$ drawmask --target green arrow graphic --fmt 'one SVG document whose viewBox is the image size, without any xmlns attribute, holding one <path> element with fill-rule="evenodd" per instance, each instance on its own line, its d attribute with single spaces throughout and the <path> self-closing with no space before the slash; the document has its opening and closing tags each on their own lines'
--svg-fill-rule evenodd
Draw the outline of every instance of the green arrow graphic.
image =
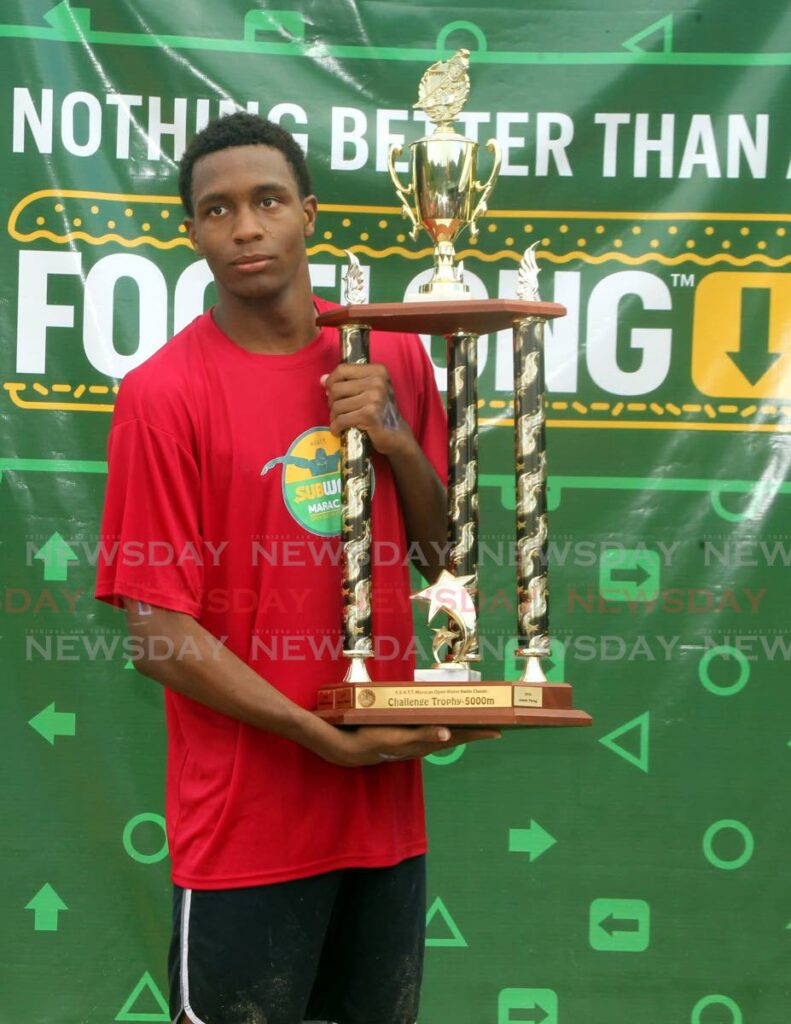
<svg viewBox="0 0 791 1024">
<path fill-rule="evenodd" d="M 25 909 L 34 910 L 34 931 L 58 931 L 58 915 L 60 911 L 69 909 L 51 885 L 47 882 L 27 904 Z"/>
<path fill-rule="evenodd" d="M 558 841 L 542 827 L 531 819 L 529 829 L 513 828 L 509 830 L 509 852 L 528 853 L 530 864 L 554 845 Z"/>
<path fill-rule="evenodd" d="M 614 932 L 636 932 L 640 930 L 641 922 L 636 918 L 619 918 L 611 914 L 598 922 L 598 926 L 612 936 Z"/>
<path fill-rule="evenodd" d="M 509 1024 L 540 1024 L 546 1024 L 551 1015 L 541 1006 L 536 1006 L 532 1008 L 526 1008 L 518 1010 L 518 1016 L 514 1016 L 512 1010 L 512 1015 L 508 1018 Z"/>
<path fill-rule="evenodd" d="M 590 908 L 589 935 L 590 944 L 593 949 L 604 952 L 643 952 L 648 948 L 650 941 L 650 906 L 646 901 L 637 899 L 622 899 L 600 898 L 593 901 Z"/>
<path fill-rule="evenodd" d="M 64 41 L 77 41 L 90 33 L 91 10 L 87 8 L 71 8 L 68 0 L 64 0 L 44 14 L 43 18 L 54 30 L 59 40 Z"/>
<path fill-rule="evenodd" d="M 449 935 L 441 937 L 427 937 L 425 941 L 426 946 L 466 948 L 468 945 L 458 926 L 440 897 L 437 897 L 432 904 L 427 913 L 426 922 L 427 931 L 435 917 L 439 917 L 446 924 Z"/>
<path fill-rule="evenodd" d="M 739 348 L 734 352 L 726 353 L 740 372 L 750 384 L 755 385 L 771 368 L 780 357 L 780 353 L 769 351 L 770 331 L 770 305 L 771 293 L 769 288 L 744 288 L 742 292 L 740 334 Z"/>
<path fill-rule="evenodd" d="M 76 731 L 76 714 L 67 712 L 56 712 L 54 702 L 29 720 L 28 724 L 53 746 L 56 736 L 74 736 Z"/>
<path fill-rule="evenodd" d="M 655 34 L 662 33 L 662 53 L 671 54 L 673 46 L 673 19 L 672 14 L 668 14 L 631 37 L 621 44 L 626 50 L 636 53 L 646 51 L 646 47 L 638 45 Z"/>
<path fill-rule="evenodd" d="M 159 988 L 154 981 L 150 973 L 145 971 L 115 1018 L 118 1022 L 165 1022 L 171 1020 L 167 1004 Z M 152 1001 L 159 1009 L 142 1010 L 133 1008 L 145 991 L 151 998 L 145 1000 L 150 1006 Z"/>
<path fill-rule="evenodd" d="M 44 580 L 51 581 L 66 581 L 68 574 L 68 563 L 79 559 L 59 533 L 55 532 L 39 550 L 33 558 L 42 560 L 44 564 Z"/>
<path fill-rule="evenodd" d="M 648 774 L 649 768 L 649 742 L 650 712 L 645 712 L 628 721 L 604 736 L 599 738 L 599 742 L 630 763 Z M 638 729 L 638 753 L 634 753 L 615 741 L 630 733 Z"/>
<path fill-rule="evenodd" d="M 540 1006 L 534 1006 L 536 1007 L 520 1010 L 518 1016 L 510 1016 L 509 1020 L 510 1024 L 523 1024 L 546 1024 L 550 1016 L 544 1008 Z"/>
<path fill-rule="evenodd" d="M 650 578 L 651 574 L 643 565 L 639 564 L 633 568 L 623 569 L 610 568 L 609 577 L 612 582 L 628 582 L 639 588 L 644 582 Z"/>
<path fill-rule="evenodd" d="M 557 993 L 551 989 L 509 988 L 501 990 L 498 1000 L 498 1024 L 520 1024 L 524 1022 L 532 1024 L 557 1024 L 558 1016 L 558 1000 Z"/>
<path fill-rule="evenodd" d="M 601 596 L 610 601 L 618 602 L 626 601 L 649 602 L 655 600 L 659 593 L 661 572 L 660 559 L 658 552 L 640 548 L 616 548 L 606 550 L 601 554 L 599 570 L 599 588 Z"/>
</svg>

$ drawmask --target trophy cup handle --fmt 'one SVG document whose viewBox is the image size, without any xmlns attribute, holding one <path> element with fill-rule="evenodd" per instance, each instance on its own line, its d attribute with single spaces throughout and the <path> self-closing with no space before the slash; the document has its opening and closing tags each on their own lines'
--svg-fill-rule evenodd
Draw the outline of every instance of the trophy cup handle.
<svg viewBox="0 0 791 1024">
<path fill-rule="evenodd" d="M 411 223 L 410 237 L 413 241 L 417 240 L 420 226 L 409 199 L 415 189 L 411 181 L 408 186 L 404 186 L 395 167 L 395 160 L 402 154 L 403 146 L 391 146 L 388 155 L 388 169 L 393 185 L 402 204 L 402 213 Z"/>
<path fill-rule="evenodd" d="M 494 164 L 488 180 L 484 185 L 475 180 L 473 187 L 482 194 L 480 199 L 469 221 L 470 238 L 474 241 L 478 233 L 477 218 L 484 215 L 487 211 L 487 202 L 499 175 L 501 163 L 501 151 L 497 139 L 489 139 L 486 144 L 486 148 L 493 154 Z"/>
</svg>

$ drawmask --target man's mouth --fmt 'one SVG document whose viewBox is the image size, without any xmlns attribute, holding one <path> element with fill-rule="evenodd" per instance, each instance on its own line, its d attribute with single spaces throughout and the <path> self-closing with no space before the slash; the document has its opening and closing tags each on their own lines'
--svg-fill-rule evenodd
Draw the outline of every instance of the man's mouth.
<svg viewBox="0 0 791 1024">
<path fill-rule="evenodd" d="M 238 257 L 232 261 L 232 265 L 239 271 L 243 273 L 254 273 L 262 269 L 272 261 L 272 257 L 264 254 L 246 254 Z"/>
</svg>

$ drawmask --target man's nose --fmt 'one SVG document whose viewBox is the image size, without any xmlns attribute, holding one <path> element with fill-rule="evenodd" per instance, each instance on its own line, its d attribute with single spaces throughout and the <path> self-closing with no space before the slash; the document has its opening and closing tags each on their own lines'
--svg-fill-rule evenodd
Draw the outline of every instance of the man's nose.
<svg viewBox="0 0 791 1024">
<path fill-rule="evenodd" d="M 262 237 L 264 233 L 262 222 L 256 211 L 244 206 L 238 213 L 235 219 L 234 226 L 234 237 L 239 241 L 248 241 L 253 239 Z"/>
</svg>

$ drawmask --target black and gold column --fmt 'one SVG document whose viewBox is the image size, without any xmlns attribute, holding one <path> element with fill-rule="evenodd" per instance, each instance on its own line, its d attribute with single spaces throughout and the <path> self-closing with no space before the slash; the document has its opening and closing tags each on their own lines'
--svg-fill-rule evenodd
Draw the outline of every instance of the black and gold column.
<svg viewBox="0 0 791 1024">
<path fill-rule="evenodd" d="M 358 428 L 353 427 L 341 432 L 341 466 L 342 516 L 341 520 L 343 592 L 343 654 L 351 661 L 345 677 L 348 682 L 364 682 L 369 680 L 364 660 L 372 655 L 372 629 L 371 494 L 370 442 L 366 433 Z M 341 361 L 351 364 L 366 364 L 369 357 L 369 328 L 359 324 L 349 324 L 341 327 Z"/>
<path fill-rule="evenodd" d="M 447 372 L 448 376 L 447 399 L 449 443 L 448 494 L 448 542 L 449 546 L 448 569 L 456 577 L 473 577 L 466 585 L 474 604 L 477 624 L 478 594 L 478 463 L 477 408 L 477 334 L 458 332 L 448 336 Z M 477 625 L 475 631 L 466 641 L 459 638 L 452 645 L 453 661 L 479 660 Z"/>
<path fill-rule="evenodd" d="M 549 655 L 547 575 L 547 543 L 546 468 L 543 347 L 544 317 L 530 316 L 515 323 L 513 329 L 514 367 L 514 413 L 516 469 L 516 513 L 518 628 L 517 656 L 527 659 L 524 678 L 541 682 L 544 677 L 538 659 Z"/>
</svg>

